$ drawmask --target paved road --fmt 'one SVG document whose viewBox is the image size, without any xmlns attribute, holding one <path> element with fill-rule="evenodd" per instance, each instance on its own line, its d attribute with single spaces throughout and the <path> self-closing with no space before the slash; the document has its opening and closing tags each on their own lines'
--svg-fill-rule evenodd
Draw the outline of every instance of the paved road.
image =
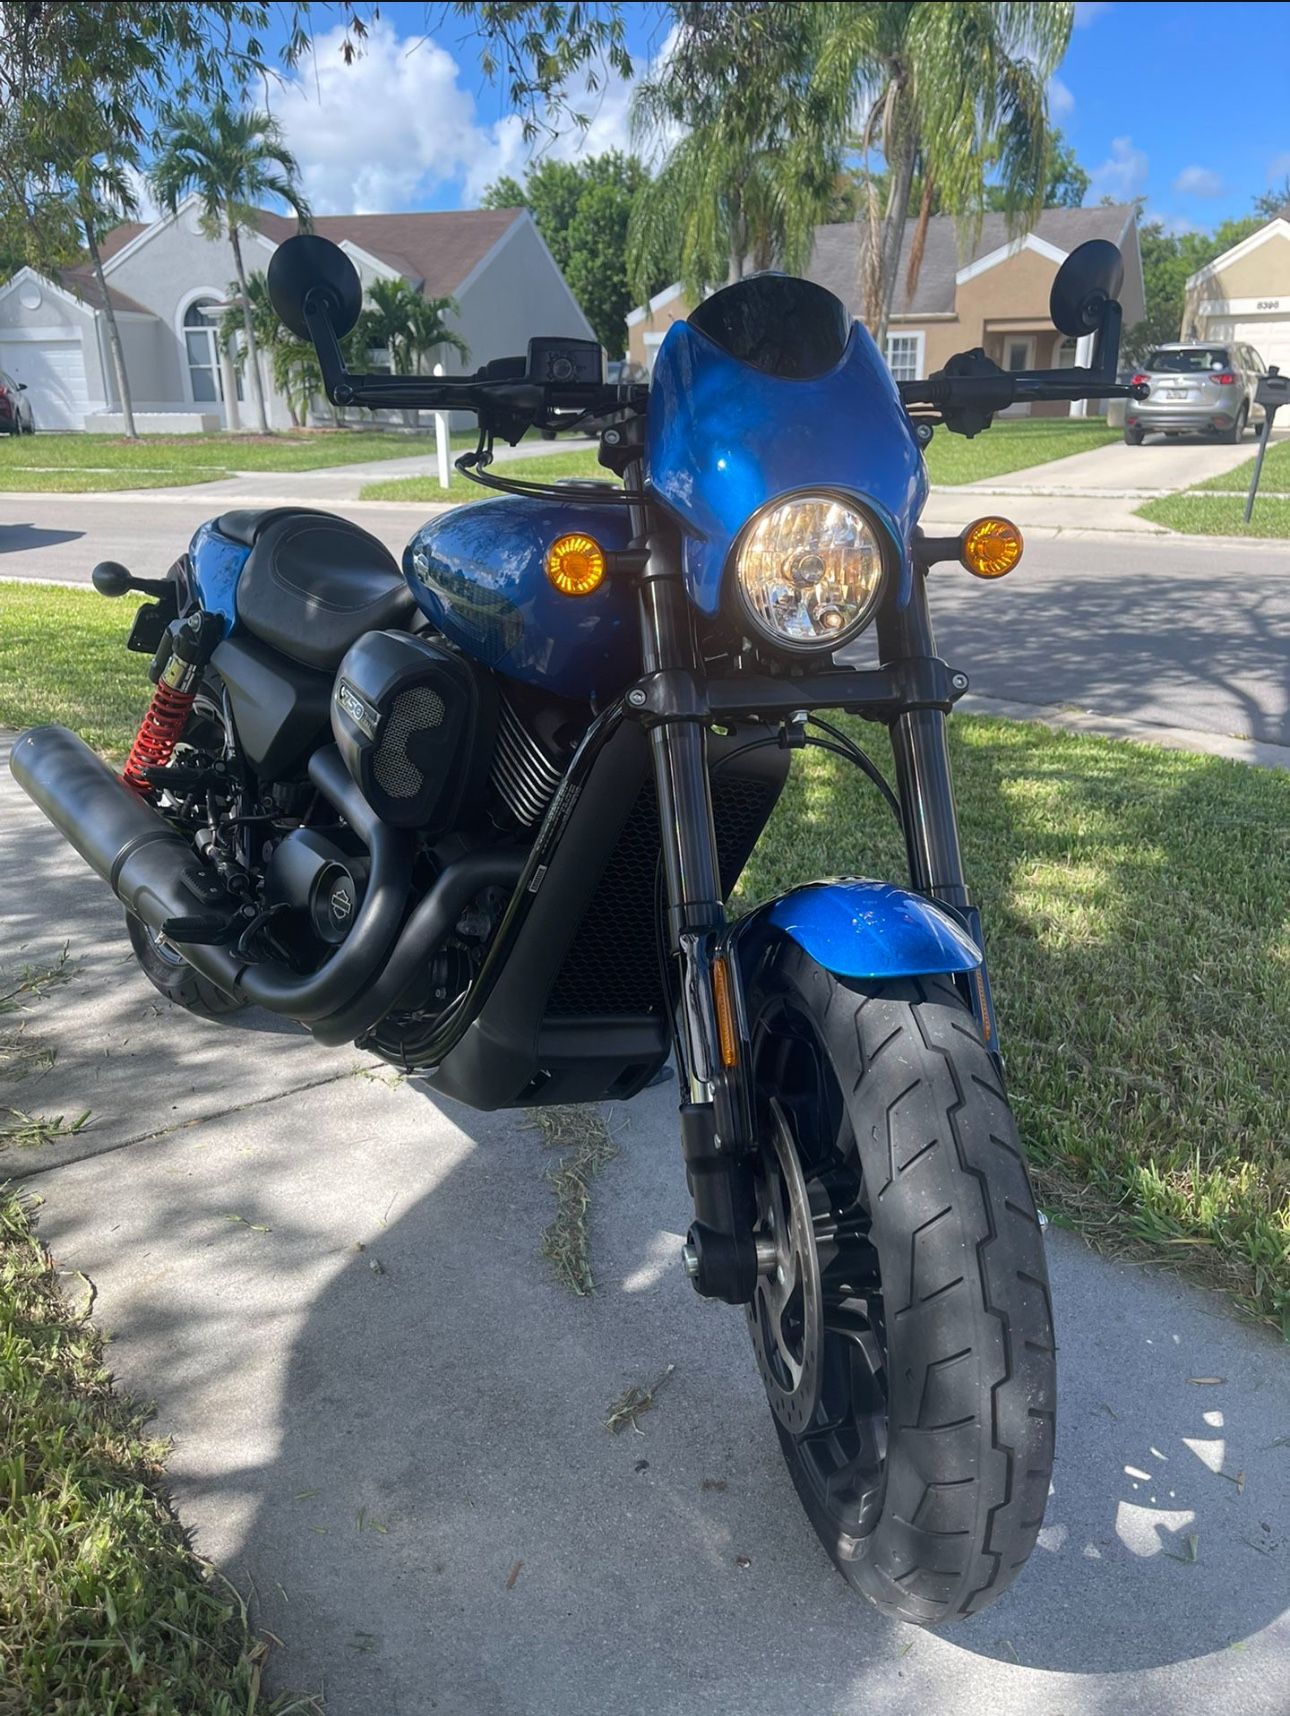
<svg viewBox="0 0 1290 1716">
<path fill-rule="evenodd" d="M 1290 747 L 1290 551 L 1280 545 L 1220 545 L 1171 537 L 1134 540 L 1111 536 L 1032 540 L 1021 569 L 998 586 L 985 585 L 948 566 L 934 574 L 934 603 L 942 652 L 970 674 L 974 692 L 991 698 L 1069 707 L 1219 735 L 1238 735 Z M 209 498 L 178 500 L 134 495 L 127 497 L 34 496 L 10 505 L 10 521 L 0 524 L 0 576 L 85 582 L 94 561 L 117 558 L 144 575 L 159 576 L 212 508 Z M 423 507 L 352 504 L 341 507 L 398 553 L 424 512 Z M 960 497 L 941 496 L 937 503 L 960 523 L 965 513 Z"/>
<path fill-rule="evenodd" d="M 0 963 L 46 962 L 70 939 L 77 964 L 68 983 L 27 1016 L 28 1035 L 57 1052 L 53 1069 L 4 1096 L 30 1112 L 94 1112 L 83 1134 L 0 1170 L 37 1173 L 41 1231 L 62 1267 L 87 1273 L 121 1384 L 157 1404 L 178 1505 L 201 1550 L 259 1596 L 258 1621 L 285 1643 L 270 1665 L 270 1688 L 327 1689 L 329 1716 L 654 1716 L 679 1709 L 700 1716 L 908 1716 L 1175 1716 L 1180 1710 L 1284 1716 L 1290 1641 L 1290 1374 L 1280 1342 L 1232 1319 L 1226 1303 L 1147 1270 L 1112 1264 L 1050 1229 L 1063 1409 L 1057 1469 L 1039 1549 L 1017 1587 L 982 1617 L 937 1637 L 888 1622 L 847 1594 L 807 1530 L 780 1459 L 739 1314 L 697 1300 L 676 1260 L 689 1210 L 674 1132 L 674 1084 L 609 1112 L 621 1153 L 593 1184 L 594 1299 L 576 1301 L 551 1281 L 537 1249 L 552 1208 L 547 1155 L 517 1114 L 475 1115 L 371 1069 L 353 1050 L 319 1052 L 299 1030 L 251 1012 L 222 1027 L 167 1010 L 133 969 L 116 906 L 19 793 L 0 760 L 0 869 L 24 879 L 0 904 Z M 677 1367 L 639 1433 L 610 1437 L 602 1423 L 611 1401 Z"/>
</svg>

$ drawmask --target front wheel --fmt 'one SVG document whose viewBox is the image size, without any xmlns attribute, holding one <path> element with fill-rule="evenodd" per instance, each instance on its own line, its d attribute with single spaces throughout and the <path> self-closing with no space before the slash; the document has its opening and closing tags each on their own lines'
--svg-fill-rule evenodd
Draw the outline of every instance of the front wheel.
<svg viewBox="0 0 1290 1716">
<path fill-rule="evenodd" d="M 806 1512 L 834 1563 L 853 1588 L 895 1617 L 925 1626 L 976 1614 L 1005 1591 L 1034 1548 L 1050 1486 L 1055 1422 L 1055 1349 L 1042 1233 L 1014 1121 L 974 1019 L 951 980 L 939 976 L 864 986 L 832 976 L 790 941 L 769 953 L 748 989 L 759 1122 L 758 1238 L 776 1249 L 748 1311 L 753 1343 L 785 1457 Z"/>
</svg>

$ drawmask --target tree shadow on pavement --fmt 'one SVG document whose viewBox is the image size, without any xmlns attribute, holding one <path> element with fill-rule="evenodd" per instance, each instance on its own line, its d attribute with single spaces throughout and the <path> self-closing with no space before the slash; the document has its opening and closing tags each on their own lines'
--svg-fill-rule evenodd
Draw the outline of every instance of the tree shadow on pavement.
<svg viewBox="0 0 1290 1716">
<path fill-rule="evenodd" d="M 255 1589 L 258 1621 L 284 1641 L 274 1684 L 326 1688 L 332 1716 L 639 1711 L 827 1710 L 1012 1708 L 1017 1666 L 1093 1678 L 1187 1666 L 1153 1708 L 1177 1708 L 1247 1665 L 1276 1698 L 1257 1638 L 1286 1607 L 1285 1448 L 1269 1447 L 1290 1420 L 1282 1348 L 1230 1319 L 1224 1302 L 1155 1273 L 1097 1259 L 1069 1235 L 1051 1241 L 1062 1392 L 1059 1460 L 1042 1543 L 1014 1589 L 983 1616 L 936 1637 L 892 1624 L 848 1593 L 812 1536 L 784 1470 L 739 1313 L 697 1300 L 676 1261 L 690 1213 L 675 1134 L 675 1084 L 611 1111 L 621 1153 L 592 1184 L 595 1298 L 575 1299 L 552 1279 L 537 1250 L 553 1205 L 540 1138 L 518 1114 L 475 1115 L 384 1073 L 294 1089 L 319 1062 L 311 1044 L 206 1025 L 163 1009 L 148 1026 L 147 1089 L 224 1089 L 225 1111 L 44 1177 L 46 1239 L 98 1284 L 113 1366 L 135 1392 L 156 1398 L 178 1504 L 202 1551 Z M 1006 1027 L 1010 981 L 1075 999 L 1106 979 L 1118 936 L 1170 906 L 1164 869 L 1129 826 L 1109 916 L 1081 944 L 1042 944 L 997 976 Z M 137 981 L 101 934 L 106 898 L 48 848 L 30 848 L 47 868 L 40 897 L 22 901 L 12 945 L 72 926 L 75 953 L 84 935 L 86 1020 Z M 1000 755 L 998 796 L 977 814 L 1036 861 L 1072 862 L 1022 823 Z M 657 1378 L 677 1367 L 637 1430 L 611 1437 L 603 1420 L 622 1390 Z M 1123 1710 L 1125 1684 L 1109 1680 L 1071 1698 L 1081 1713 Z M 984 903 L 1004 945 L 1024 939 L 1007 890 Z M 42 1016 L 63 1045 L 77 1023 L 54 997 Z M 1176 798 L 1176 840 L 1187 840 L 1194 782 Z M 1053 1042 L 1074 1026 L 1054 1003 Z M 1250 1640 L 1248 1655 L 1196 1662 Z M 967 827 L 968 852 L 990 827 Z"/>
</svg>

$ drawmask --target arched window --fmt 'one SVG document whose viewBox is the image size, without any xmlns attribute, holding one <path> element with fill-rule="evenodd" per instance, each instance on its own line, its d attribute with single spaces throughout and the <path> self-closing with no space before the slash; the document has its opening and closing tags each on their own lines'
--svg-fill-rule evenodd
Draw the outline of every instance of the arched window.
<svg viewBox="0 0 1290 1716">
<path fill-rule="evenodd" d="M 217 402 L 223 399 L 222 379 L 220 371 L 217 323 L 213 299 L 198 299 L 187 307 L 183 320 L 187 362 L 193 400 L 198 403 Z"/>
<path fill-rule="evenodd" d="M 1059 342 L 1056 351 L 1055 368 L 1066 368 L 1075 367 L 1077 360 L 1077 340 L 1071 336 Z"/>
</svg>

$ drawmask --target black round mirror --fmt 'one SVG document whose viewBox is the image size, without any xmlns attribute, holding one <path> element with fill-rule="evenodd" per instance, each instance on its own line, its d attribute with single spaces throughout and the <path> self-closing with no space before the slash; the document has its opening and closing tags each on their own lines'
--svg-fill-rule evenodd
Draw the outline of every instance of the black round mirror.
<svg viewBox="0 0 1290 1716">
<path fill-rule="evenodd" d="M 353 263 L 336 244 L 316 234 L 302 234 L 286 239 L 274 252 L 267 271 L 269 295 L 276 312 L 289 331 L 305 341 L 311 337 L 304 313 L 305 299 L 311 295 L 321 299 L 338 340 L 351 331 L 357 321 L 362 306 L 362 285 Z"/>
<path fill-rule="evenodd" d="M 1094 332 L 1101 326 L 1107 301 L 1118 297 L 1123 278 L 1123 260 L 1119 250 L 1111 241 L 1096 239 L 1080 245 L 1067 256 L 1054 279 L 1050 297 L 1050 317 L 1056 328 L 1067 337 L 1077 338 Z"/>
</svg>

